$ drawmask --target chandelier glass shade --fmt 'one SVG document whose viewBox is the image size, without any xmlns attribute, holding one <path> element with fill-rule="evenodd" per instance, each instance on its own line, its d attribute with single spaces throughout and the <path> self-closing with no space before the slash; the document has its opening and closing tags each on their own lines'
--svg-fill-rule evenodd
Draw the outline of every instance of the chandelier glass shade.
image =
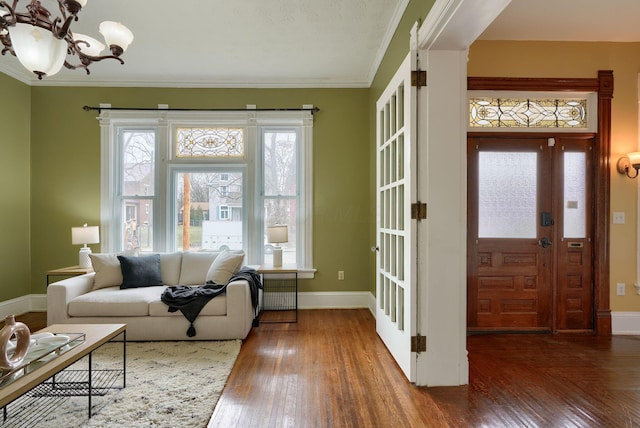
<svg viewBox="0 0 640 428">
<path fill-rule="evenodd" d="M 59 16 L 53 17 L 51 12 L 44 7 L 39 0 L 31 0 L 22 11 L 17 10 L 20 0 L 13 0 L 10 5 L 8 1 L 0 0 L 0 41 L 4 46 L 2 52 L 3 56 L 8 52 L 17 57 L 23 66 L 37 75 L 39 79 L 56 74 L 64 66 L 70 69 L 82 68 L 89 74 L 89 64 L 106 59 L 113 59 L 125 64 L 120 57 L 133 40 L 133 34 L 123 25 L 109 20 L 100 24 L 100 32 L 104 37 L 111 54 L 101 55 L 106 45 L 91 37 L 78 33 L 73 33 L 70 29 L 71 24 L 78 19 L 77 15 L 88 0 L 56 0 L 59 7 Z"/>
</svg>

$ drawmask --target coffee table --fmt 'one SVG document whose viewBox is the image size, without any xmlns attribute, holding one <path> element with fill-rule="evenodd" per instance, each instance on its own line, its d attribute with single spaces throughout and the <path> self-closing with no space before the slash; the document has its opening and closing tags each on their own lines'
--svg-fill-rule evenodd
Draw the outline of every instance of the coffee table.
<svg viewBox="0 0 640 428">
<path fill-rule="evenodd" d="M 40 397 L 64 397 L 82 395 L 88 396 L 88 418 L 92 417 L 92 397 L 96 392 L 92 367 L 92 353 L 102 345 L 122 334 L 123 355 L 122 366 L 122 388 L 126 387 L 126 324 L 58 324 L 49 326 L 36 333 L 47 332 L 58 334 L 67 334 L 73 337 L 84 336 L 84 340 L 69 349 L 62 349 L 54 354 L 54 358 L 32 362 L 25 370 L 18 371 L 12 380 L 4 381 L 0 388 L 0 408 L 4 409 L 5 420 L 13 415 L 7 409 L 9 405 L 32 391 L 37 391 L 33 396 Z M 62 379 L 66 368 L 84 357 L 88 357 L 88 370 L 83 371 L 84 375 L 81 381 L 68 382 Z M 30 416 L 39 416 L 33 412 L 39 412 L 36 406 L 29 405 Z M 23 415 L 14 415 L 22 420 L 26 419 Z M 44 408 L 41 417 L 49 413 Z M 113 387 L 109 385 L 100 389 L 107 389 Z M 44 387 L 43 392 L 39 389 Z"/>
</svg>

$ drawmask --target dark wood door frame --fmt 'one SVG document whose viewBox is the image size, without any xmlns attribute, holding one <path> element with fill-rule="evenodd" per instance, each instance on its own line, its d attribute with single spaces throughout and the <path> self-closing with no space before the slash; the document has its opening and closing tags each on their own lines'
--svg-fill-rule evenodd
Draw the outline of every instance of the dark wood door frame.
<svg viewBox="0 0 640 428">
<path fill-rule="evenodd" d="M 595 333 L 599 335 L 611 335 L 610 283 L 609 279 L 610 269 L 610 230 L 609 226 L 610 216 L 610 165 L 611 143 L 611 101 L 613 97 L 614 81 L 613 70 L 599 70 L 597 78 L 532 78 L 468 77 L 468 90 L 550 91 L 598 92 L 598 126 L 594 151 L 594 161 L 595 165 L 593 181 L 596 187 L 594 191 L 594 231 L 593 254 L 594 308 L 595 319 L 594 323 Z"/>
</svg>

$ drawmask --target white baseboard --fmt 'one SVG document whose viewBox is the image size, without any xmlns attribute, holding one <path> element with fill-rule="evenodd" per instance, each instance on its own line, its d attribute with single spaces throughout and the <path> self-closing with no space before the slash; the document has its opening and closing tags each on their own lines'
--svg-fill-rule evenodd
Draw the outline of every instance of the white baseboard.
<svg viewBox="0 0 640 428">
<path fill-rule="evenodd" d="M 612 324 L 612 334 L 617 335 L 640 335 L 640 312 L 611 312 Z"/>
<path fill-rule="evenodd" d="M 0 302 L 0 318 L 4 318 L 9 315 L 18 315 L 30 312 L 45 312 L 47 307 L 46 298 L 46 294 L 32 294 L 9 300 Z"/>
<path fill-rule="evenodd" d="M 375 298 L 371 292 L 300 292 L 298 295 L 298 305 L 299 309 L 316 309 L 357 308 L 367 308 L 375 314 Z"/>
</svg>

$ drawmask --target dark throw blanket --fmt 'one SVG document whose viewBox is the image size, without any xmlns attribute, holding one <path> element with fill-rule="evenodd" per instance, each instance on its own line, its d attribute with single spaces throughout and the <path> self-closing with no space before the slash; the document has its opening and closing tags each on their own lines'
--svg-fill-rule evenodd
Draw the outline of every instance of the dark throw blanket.
<svg viewBox="0 0 640 428">
<path fill-rule="evenodd" d="M 192 337 L 196 335 L 196 331 L 193 323 L 205 305 L 213 298 L 225 292 L 229 283 L 238 280 L 247 280 L 250 286 L 251 298 L 255 314 L 258 303 L 258 289 L 262 288 L 260 276 L 255 269 L 244 267 L 233 276 L 229 280 L 226 284 L 217 284 L 210 281 L 201 286 L 188 286 L 182 285 L 170 286 L 165 289 L 161 296 L 161 300 L 169 306 L 168 311 L 173 312 L 180 310 L 185 317 L 190 322 L 190 326 L 187 331 L 187 336 Z"/>
</svg>

